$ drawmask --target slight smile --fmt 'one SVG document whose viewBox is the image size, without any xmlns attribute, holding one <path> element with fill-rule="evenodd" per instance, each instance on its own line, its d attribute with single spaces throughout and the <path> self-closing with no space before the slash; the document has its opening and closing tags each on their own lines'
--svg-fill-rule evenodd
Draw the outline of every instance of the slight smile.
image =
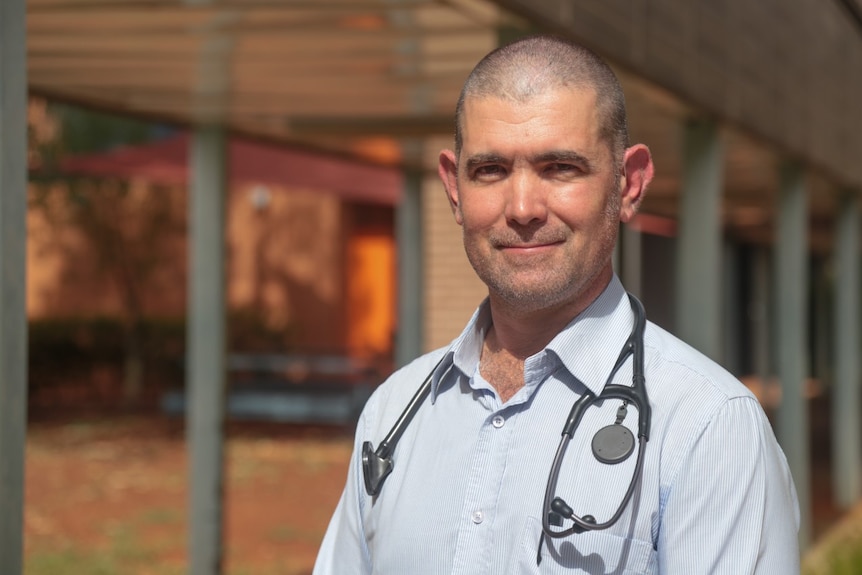
<svg viewBox="0 0 862 575">
<path fill-rule="evenodd" d="M 564 242 L 558 242 L 545 243 L 537 244 L 511 245 L 505 245 L 498 247 L 502 251 L 511 253 L 532 254 L 537 254 L 551 249 L 562 244 Z"/>
</svg>

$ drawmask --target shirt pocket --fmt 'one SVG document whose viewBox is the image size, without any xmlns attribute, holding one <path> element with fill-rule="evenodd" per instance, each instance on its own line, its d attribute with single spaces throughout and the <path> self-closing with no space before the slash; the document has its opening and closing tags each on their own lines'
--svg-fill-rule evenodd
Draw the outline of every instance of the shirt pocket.
<svg viewBox="0 0 862 575">
<path fill-rule="evenodd" d="M 657 573 L 657 557 L 651 543 L 619 536 L 603 531 L 592 531 L 572 535 L 559 539 L 544 538 L 541 551 L 541 562 L 537 565 L 537 556 L 542 529 L 541 521 L 533 517 L 528 517 L 523 532 L 518 550 L 513 555 L 515 561 L 509 575 L 652 575 Z"/>
</svg>

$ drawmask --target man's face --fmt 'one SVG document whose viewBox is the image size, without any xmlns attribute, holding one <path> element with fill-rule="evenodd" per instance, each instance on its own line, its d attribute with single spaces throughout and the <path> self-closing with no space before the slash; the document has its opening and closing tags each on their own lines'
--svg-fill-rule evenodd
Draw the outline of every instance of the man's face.
<svg viewBox="0 0 862 575">
<path fill-rule="evenodd" d="M 488 285 L 491 297 L 525 312 L 571 305 L 581 308 L 595 298 L 611 277 L 611 256 L 620 219 L 620 195 L 625 179 L 616 167 L 609 143 L 601 138 L 594 90 L 555 89 L 533 97 L 524 103 L 489 97 L 467 99 L 463 117 L 463 145 L 454 176 L 455 157 L 451 152 L 443 152 L 440 169 L 457 222 L 462 226 L 466 254 L 481 279 Z"/>
</svg>

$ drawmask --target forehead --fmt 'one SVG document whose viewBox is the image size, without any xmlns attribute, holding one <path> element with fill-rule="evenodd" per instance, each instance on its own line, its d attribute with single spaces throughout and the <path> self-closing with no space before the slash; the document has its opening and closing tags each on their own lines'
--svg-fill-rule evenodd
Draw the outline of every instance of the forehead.
<svg viewBox="0 0 862 575">
<path fill-rule="evenodd" d="M 585 149 L 597 148 L 601 140 L 601 123 L 595 90 L 589 87 L 552 89 L 524 98 L 511 98 L 496 96 L 475 96 L 465 99 L 462 120 L 463 151 L 469 154 L 474 152 L 499 151 L 503 148 L 560 149 L 564 148 Z"/>
</svg>

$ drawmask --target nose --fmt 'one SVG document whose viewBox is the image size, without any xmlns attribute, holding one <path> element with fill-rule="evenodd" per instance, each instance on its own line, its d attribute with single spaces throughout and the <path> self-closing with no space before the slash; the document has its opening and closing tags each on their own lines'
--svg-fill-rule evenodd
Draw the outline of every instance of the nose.
<svg viewBox="0 0 862 575">
<path fill-rule="evenodd" d="M 523 225 L 545 221 L 548 214 L 547 197 L 542 183 L 535 178 L 531 178 L 529 173 L 520 173 L 509 179 L 510 187 L 506 207 L 506 216 L 507 220 Z"/>
</svg>

